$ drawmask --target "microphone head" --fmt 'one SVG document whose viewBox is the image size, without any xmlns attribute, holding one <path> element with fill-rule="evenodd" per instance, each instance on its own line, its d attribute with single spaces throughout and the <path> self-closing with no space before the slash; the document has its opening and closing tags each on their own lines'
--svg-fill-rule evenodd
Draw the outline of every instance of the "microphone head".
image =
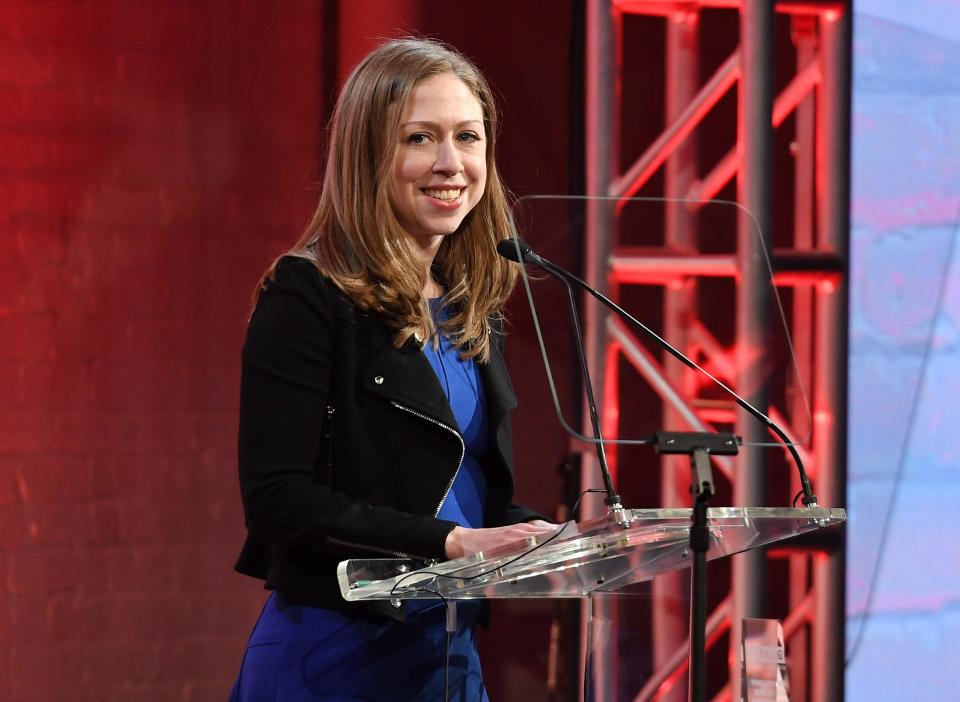
<svg viewBox="0 0 960 702">
<path fill-rule="evenodd" d="M 521 258 L 518 258 L 518 246 L 520 255 L 524 260 L 532 250 L 530 246 L 520 239 L 509 238 L 498 242 L 496 248 L 499 255 L 511 261 L 521 263 Z"/>
</svg>

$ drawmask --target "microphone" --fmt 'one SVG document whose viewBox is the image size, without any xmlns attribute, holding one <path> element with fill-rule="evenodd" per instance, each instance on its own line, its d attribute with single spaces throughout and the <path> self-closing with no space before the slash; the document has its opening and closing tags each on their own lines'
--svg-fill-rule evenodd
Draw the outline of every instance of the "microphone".
<svg viewBox="0 0 960 702">
<path fill-rule="evenodd" d="M 798 471 L 803 493 L 803 504 L 808 507 L 818 507 L 818 501 L 799 454 L 784 431 L 770 418 L 741 397 L 732 389 L 702 369 L 690 358 L 603 294 L 572 273 L 552 263 L 538 254 L 527 244 L 518 237 L 499 241 L 496 248 L 499 255 L 518 264 L 522 261 L 535 265 L 564 282 L 572 299 L 571 282 L 591 295 L 622 319 L 648 336 L 659 346 L 689 368 L 706 374 L 735 400 L 738 405 L 763 424 L 781 440 L 793 458 Z M 582 355 L 581 335 L 575 311 L 573 312 L 578 349 Z M 582 364 L 591 401 L 592 394 L 584 360 Z M 600 440 L 598 429 L 594 426 L 595 437 Z M 605 468 L 605 460 L 600 464 Z"/>
<path fill-rule="evenodd" d="M 515 239 L 503 239 L 497 243 L 496 248 L 499 255 L 513 262 L 520 263 L 522 258 L 536 264 L 542 259 L 533 251 L 529 245 L 519 238 Z M 528 255 L 533 257 L 528 259 Z"/>
<path fill-rule="evenodd" d="M 587 404 L 593 431 L 596 438 L 595 446 L 607 496 L 605 500 L 615 520 L 624 526 L 628 523 L 621 502 L 621 498 L 616 492 L 609 470 L 602 438 L 599 413 L 596 406 L 595 398 L 584 351 L 575 297 L 569 280 L 547 261 L 535 253 L 526 243 L 518 239 L 508 239 L 497 242 L 497 251 L 502 257 L 518 263 L 523 259 L 540 266 L 555 276 L 565 284 L 567 291 L 571 320 L 574 327 L 577 352 L 587 396 Z"/>
</svg>

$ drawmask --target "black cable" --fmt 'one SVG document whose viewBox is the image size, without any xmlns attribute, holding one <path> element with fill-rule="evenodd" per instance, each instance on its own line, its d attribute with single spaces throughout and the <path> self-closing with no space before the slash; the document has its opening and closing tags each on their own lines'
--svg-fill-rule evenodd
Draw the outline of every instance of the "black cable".
<svg viewBox="0 0 960 702">
<path fill-rule="evenodd" d="M 451 641 L 452 637 L 452 633 L 448 629 L 445 633 L 445 652 L 444 675 L 444 698 L 445 702 L 449 702 L 449 676 L 450 654 Z"/>
<path fill-rule="evenodd" d="M 588 632 L 588 640 L 585 652 L 585 661 L 583 677 L 583 686 L 582 695 L 584 702 L 590 702 L 589 694 L 592 689 L 590 685 L 592 678 L 592 646 L 591 635 L 593 623 L 591 619 L 587 626 Z M 592 599 L 590 605 L 592 609 Z"/>
<path fill-rule="evenodd" d="M 445 645 L 444 668 L 444 702 L 449 702 L 449 678 L 450 650 L 452 635 L 447 625 L 449 618 L 449 612 L 445 610 Z M 446 597 L 437 590 L 431 590 L 423 587 L 422 591 L 428 592 L 438 597 L 446 610 L 448 610 L 450 603 Z"/>
<path fill-rule="evenodd" d="M 566 525 L 564 522 L 553 535 L 543 542 L 534 546 L 523 553 L 494 568 L 467 577 L 437 573 L 420 570 L 414 571 L 402 577 L 393 585 L 389 594 L 395 596 L 397 587 L 406 579 L 415 575 L 431 575 L 435 578 L 446 577 L 444 578 L 466 581 L 478 578 L 500 569 L 526 556 L 549 543 L 562 533 Z M 450 650 L 452 634 L 445 621 L 445 634 L 446 640 L 444 670 L 444 702 L 449 702 L 449 678 Z M 415 592 L 426 592 L 439 598 L 444 606 L 448 608 L 450 604 L 447 598 L 437 590 L 431 589 L 427 586 L 415 588 Z M 580 493 L 570 511 L 571 515 L 575 514 L 581 500 L 587 493 L 599 493 L 606 494 L 606 489 L 590 488 Z"/>
<path fill-rule="evenodd" d="M 390 590 L 389 596 L 397 595 L 396 588 L 406 579 L 416 576 L 430 575 L 436 578 L 444 578 L 463 581 L 467 581 L 479 578 L 501 569 L 525 557 L 531 553 L 547 545 L 559 536 L 567 524 L 563 523 L 556 532 L 547 539 L 501 564 L 471 576 L 454 575 L 432 572 L 428 570 L 417 570 L 400 577 Z M 571 514 L 575 513 L 582 498 L 588 493 L 601 493 L 606 494 L 606 489 L 596 488 L 590 488 L 580 493 L 571 510 Z M 414 592 L 426 592 L 437 596 L 446 601 L 438 591 L 430 589 L 426 586 L 414 588 Z"/>
</svg>

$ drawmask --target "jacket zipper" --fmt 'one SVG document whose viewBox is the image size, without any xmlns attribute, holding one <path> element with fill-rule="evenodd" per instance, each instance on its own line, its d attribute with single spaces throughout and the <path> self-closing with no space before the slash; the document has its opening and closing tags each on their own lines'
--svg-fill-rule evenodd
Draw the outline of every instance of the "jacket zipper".
<svg viewBox="0 0 960 702">
<path fill-rule="evenodd" d="M 335 407 L 331 405 L 326 405 L 326 420 L 324 426 L 324 436 L 327 442 L 327 483 L 328 487 L 333 488 L 333 438 L 334 434 L 332 426 L 335 412 Z"/>
<path fill-rule="evenodd" d="M 333 484 L 333 438 L 334 434 L 332 425 L 335 413 L 335 407 L 331 405 L 326 405 L 326 418 L 323 430 L 323 435 L 327 441 L 327 484 L 332 490 Z M 404 553 L 342 540 L 334 537 L 326 537 L 328 542 L 348 547 L 357 548 L 385 553 L 399 557 L 409 558 L 413 558 L 414 556 Z"/>
<path fill-rule="evenodd" d="M 463 462 L 465 455 L 465 444 L 459 432 L 445 424 L 428 416 L 404 406 L 394 401 L 390 401 L 394 407 L 407 412 L 444 429 L 454 435 L 461 444 L 461 452 L 457 467 L 446 487 L 440 501 L 435 510 L 433 516 L 436 517 L 439 513 L 443 503 L 452 488 Z M 425 561 L 428 565 L 437 563 L 437 559 L 397 551 L 343 540 L 333 537 L 326 537 L 327 542 L 345 546 L 389 554 L 403 558 L 415 558 Z M 327 410 L 328 425 L 333 416 L 335 409 L 328 405 Z M 332 437 L 332 429 L 326 435 L 328 439 Z M 328 460 L 328 468 L 331 464 L 332 454 Z"/>
<path fill-rule="evenodd" d="M 347 547 L 357 548 L 389 554 L 401 558 L 414 558 L 430 562 L 434 561 L 434 559 L 429 559 L 418 555 L 395 551 L 379 547 L 371 546 L 343 540 L 333 537 L 327 537 L 326 539 L 328 542 Z"/>
<path fill-rule="evenodd" d="M 447 425 L 419 412 L 406 407 L 394 401 L 390 401 L 392 405 L 401 410 L 405 411 L 446 430 L 455 436 L 461 444 L 461 452 L 457 467 L 446 488 L 432 516 L 437 517 L 447 496 L 452 488 L 463 462 L 465 455 L 465 443 L 460 433 Z"/>
</svg>

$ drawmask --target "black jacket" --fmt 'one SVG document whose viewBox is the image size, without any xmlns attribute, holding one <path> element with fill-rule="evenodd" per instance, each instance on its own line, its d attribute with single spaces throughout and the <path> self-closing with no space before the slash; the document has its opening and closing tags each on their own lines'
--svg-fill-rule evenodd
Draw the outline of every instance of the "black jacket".
<svg viewBox="0 0 960 702">
<path fill-rule="evenodd" d="M 464 444 L 448 402 L 427 359 L 413 341 L 400 349 L 393 347 L 390 331 L 379 316 L 359 310 L 307 260 L 286 257 L 260 298 L 251 319 L 243 352 L 239 444 L 239 473 L 248 537 L 235 567 L 239 572 L 266 580 L 266 588 L 279 590 L 288 601 L 320 607 L 349 608 L 340 596 L 335 569 L 340 560 L 408 555 L 425 559 L 444 559 L 444 541 L 455 523 L 434 518 L 462 462 Z M 480 366 L 487 404 L 490 452 L 483 466 L 489 486 L 484 526 L 500 526 L 539 517 L 533 511 L 511 504 L 513 489 L 510 412 L 517 404 L 503 360 L 503 338 L 499 327 L 493 332 L 490 361 Z M 384 603 L 367 608 L 398 617 L 402 614 Z"/>
</svg>

